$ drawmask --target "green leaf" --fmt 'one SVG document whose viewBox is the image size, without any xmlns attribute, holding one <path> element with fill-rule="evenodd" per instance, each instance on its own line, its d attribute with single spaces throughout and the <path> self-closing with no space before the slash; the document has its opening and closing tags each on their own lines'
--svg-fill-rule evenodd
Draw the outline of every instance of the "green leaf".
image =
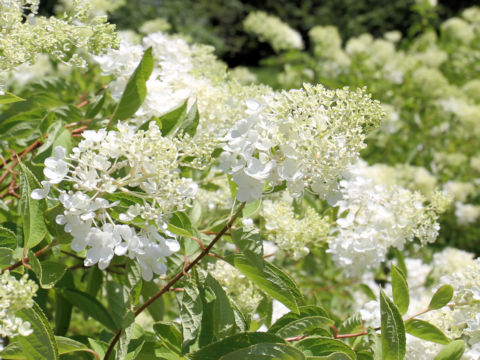
<svg viewBox="0 0 480 360">
<path fill-rule="evenodd" d="M 406 338 L 403 320 L 399 311 L 395 305 L 385 294 L 382 289 L 380 292 L 380 300 L 381 322 L 382 344 L 382 352 L 384 360 L 401 360 L 404 358 L 406 350 Z"/>
<path fill-rule="evenodd" d="M 127 355 L 129 352 L 129 345 L 132 338 L 134 332 L 135 322 L 135 316 L 133 312 L 129 311 L 123 318 L 121 333 L 118 346 L 115 357 L 115 359 L 119 360 L 123 360 L 127 359 Z M 136 346 L 134 352 L 136 352 L 137 347 Z M 143 346 L 143 342 L 140 346 Z"/>
<path fill-rule="evenodd" d="M 125 271 L 126 275 L 127 284 L 130 294 L 132 303 L 135 305 L 137 304 L 140 298 L 143 283 L 142 280 L 142 271 L 140 265 L 137 261 L 129 260 L 127 263 Z"/>
<path fill-rule="evenodd" d="M 245 219 L 245 217 L 250 217 L 256 213 L 260 209 L 261 205 L 261 199 L 259 199 L 245 205 L 244 209 L 242 211 L 242 215 Z"/>
<path fill-rule="evenodd" d="M 163 297 L 158 297 L 154 302 L 150 304 L 147 310 L 154 320 L 158 321 L 162 320 L 165 312 L 164 303 Z M 151 281 L 143 281 L 141 292 L 144 300 L 149 298 L 159 291 L 159 289 L 155 283 Z"/>
<path fill-rule="evenodd" d="M 454 293 L 454 288 L 450 285 L 446 284 L 442 286 L 435 292 L 435 293 L 432 298 L 429 305 L 429 309 L 437 309 L 441 308 L 449 303 L 452 298 Z"/>
<path fill-rule="evenodd" d="M 109 312 L 105 308 L 99 301 L 88 294 L 78 290 L 74 289 L 65 289 L 61 290 L 64 297 L 73 305 L 89 316 L 96 320 L 102 324 L 107 328 L 113 331 L 117 330 L 116 324 Z"/>
<path fill-rule="evenodd" d="M 195 102 L 191 107 L 185 117 L 180 127 L 181 130 L 185 133 L 193 137 L 195 135 L 199 122 L 199 115 L 198 108 L 196 100 Z"/>
<path fill-rule="evenodd" d="M 66 334 L 68 330 L 70 324 L 72 312 L 72 305 L 59 291 L 55 291 L 55 334 L 61 336 Z"/>
<path fill-rule="evenodd" d="M 232 175 L 228 174 L 227 176 L 229 187 L 231 194 L 232 201 L 235 202 L 237 193 L 238 191 L 238 186 L 233 179 Z"/>
<path fill-rule="evenodd" d="M 194 341 L 200 329 L 200 325 L 202 320 L 203 306 L 199 291 L 196 285 L 190 283 L 185 286 L 181 302 L 181 307 L 180 316 L 182 325 L 183 341 L 182 347 L 185 349 L 188 345 Z"/>
<path fill-rule="evenodd" d="M 2 247 L 0 247 L 0 267 L 3 268 L 7 267 L 15 263 L 14 258 L 14 253 L 15 253 L 13 249 Z"/>
<path fill-rule="evenodd" d="M 193 236 L 192 226 L 188 217 L 186 214 L 177 212 L 172 215 L 169 222 L 168 226 L 168 230 L 177 235 L 189 237 Z"/>
<path fill-rule="evenodd" d="M 106 96 L 106 92 L 102 95 L 97 95 L 90 103 L 85 113 L 85 118 L 88 119 L 92 119 L 99 113 L 103 106 L 105 102 Z"/>
<path fill-rule="evenodd" d="M 239 228 L 232 231 L 232 238 L 235 244 L 239 249 L 245 256 L 245 258 L 261 271 L 263 270 L 264 259 L 263 258 L 263 242 L 259 233 L 257 229 L 253 227 L 249 228 L 250 229 Z"/>
<path fill-rule="evenodd" d="M 220 360 L 248 360 L 252 359 L 259 360 L 304 360 L 305 358 L 302 352 L 288 345 L 280 344 L 274 344 L 268 343 L 266 344 L 259 344 L 253 345 L 247 348 L 241 349 L 227 354 L 221 357 Z"/>
<path fill-rule="evenodd" d="M 165 346 L 179 355 L 181 355 L 182 335 L 180 327 L 177 323 L 158 322 L 153 325 L 153 328 L 160 342 L 162 342 Z"/>
<path fill-rule="evenodd" d="M 405 328 L 406 332 L 421 339 L 441 344 L 448 344 L 450 341 L 442 331 L 433 325 L 425 321 L 418 319 L 412 319 L 405 322 Z"/>
<path fill-rule="evenodd" d="M 118 104 L 112 115 L 112 121 L 119 120 L 124 120 L 130 118 L 140 107 L 144 101 L 147 94 L 147 90 L 146 83 L 152 73 L 154 62 L 152 53 L 152 49 L 150 46 L 145 52 L 139 64 L 129 79 L 126 86 L 119 103 Z"/>
<path fill-rule="evenodd" d="M 465 350 L 465 342 L 462 340 L 456 340 L 451 342 L 447 345 L 438 353 L 434 359 L 435 360 L 460 360 Z"/>
<path fill-rule="evenodd" d="M 116 329 L 122 328 L 122 323 L 128 307 L 128 294 L 125 293 L 123 287 L 118 283 L 113 281 L 109 281 L 106 283 L 107 299 L 109 311 L 116 325 Z"/>
<path fill-rule="evenodd" d="M 214 333 L 216 338 L 220 339 L 226 336 L 234 334 L 235 328 L 235 315 L 229 300 L 225 292 L 220 284 L 209 274 L 206 279 L 205 284 L 210 287 L 213 291 L 216 298 L 213 305 L 213 319 Z"/>
<path fill-rule="evenodd" d="M 20 171 L 20 186 L 21 192 L 20 207 L 20 211 L 22 215 L 22 219 L 24 235 L 24 245 L 27 249 L 31 249 L 43 240 L 47 232 L 47 229 L 44 220 L 43 215 L 47 207 L 45 199 L 39 200 L 35 200 L 31 198 L 31 194 L 34 189 L 42 187 L 41 185 L 28 168 L 19 159 Z"/>
<path fill-rule="evenodd" d="M 165 114 L 158 118 L 158 122 L 161 123 L 161 131 L 163 136 L 168 136 L 166 135 L 172 134 L 180 127 L 183 121 L 187 115 L 187 107 L 188 99 L 175 109 L 166 114 Z"/>
<path fill-rule="evenodd" d="M 26 100 L 15 95 L 7 91 L 3 91 L 5 92 L 1 95 L 0 96 L 0 105 L 5 104 L 13 103 L 22 101 L 26 101 Z"/>
<path fill-rule="evenodd" d="M 326 318 L 330 318 L 329 314 L 323 308 L 315 306 L 303 306 L 299 308 L 299 312 L 298 314 L 291 312 L 284 315 L 280 318 L 269 328 L 268 332 L 275 333 L 289 324 L 297 320 L 308 317 L 315 317 L 317 316 Z"/>
<path fill-rule="evenodd" d="M 76 352 L 81 351 L 90 351 L 90 349 L 84 344 L 66 337 L 59 336 L 55 336 L 55 339 L 58 346 L 58 351 L 60 355 L 68 353 Z"/>
<path fill-rule="evenodd" d="M 55 206 L 51 208 L 48 208 L 45 212 L 45 220 L 48 231 L 62 244 L 70 244 L 73 238 L 71 234 L 64 231 L 64 225 L 60 225 L 56 223 L 56 216 L 64 214 L 64 208 L 60 203 Z"/>
<path fill-rule="evenodd" d="M 355 352 L 346 344 L 342 341 L 326 337 L 318 336 L 313 336 L 300 341 L 294 345 L 295 347 L 301 350 L 307 356 L 327 356 L 338 352 L 346 354 L 350 359 L 355 360 L 356 356 Z"/>
<path fill-rule="evenodd" d="M 279 337 L 286 338 L 294 337 L 298 335 L 304 334 L 304 333 L 318 328 L 322 328 L 329 329 L 332 324 L 333 326 L 334 321 L 325 317 L 319 316 L 312 316 L 308 317 L 304 317 L 300 319 L 291 322 L 280 329 L 276 333 Z"/>
<path fill-rule="evenodd" d="M 17 241 L 15 233 L 8 229 L 0 226 L 0 247 L 14 249 L 17 247 Z"/>
<path fill-rule="evenodd" d="M 0 351 L 0 356 L 2 359 L 9 360 L 25 360 L 26 358 L 20 343 L 19 344 L 18 340 L 14 339 L 13 341 Z"/>
<path fill-rule="evenodd" d="M 295 282 L 286 274 L 281 270 L 269 262 L 265 262 L 264 265 L 263 271 L 260 270 L 249 261 L 244 255 L 237 254 L 229 258 L 229 262 L 239 270 L 250 280 L 257 286 L 271 296 L 281 302 L 291 310 L 296 313 L 299 313 L 298 305 L 303 301 L 302 296 Z"/>
<path fill-rule="evenodd" d="M 190 360 L 206 360 L 219 359 L 223 356 L 233 351 L 248 347 L 253 345 L 262 343 L 281 344 L 285 344 L 284 340 L 272 334 L 259 332 L 248 332 L 238 334 L 222 339 L 222 340 L 209 345 L 197 351 L 190 355 Z"/>
<path fill-rule="evenodd" d="M 401 315 L 405 314 L 408 310 L 410 300 L 409 295 L 409 290 L 407 282 L 404 274 L 399 268 L 392 264 L 392 286 L 393 298 L 394 302 L 398 308 Z"/>
<path fill-rule="evenodd" d="M 108 349 L 109 344 L 106 343 L 102 341 L 93 339 L 92 338 L 88 338 L 89 343 L 91 347 L 100 357 L 102 359 L 104 358 L 106 350 Z"/>
<path fill-rule="evenodd" d="M 87 284 L 86 289 L 86 293 L 94 298 L 98 295 L 97 294 L 100 289 L 103 282 L 104 273 L 96 266 L 92 266 L 86 270 L 86 282 Z"/>
<path fill-rule="evenodd" d="M 42 261 L 41 264 L 42 270 L 40 283 L 42 288 L 48 289 L 53 287 L 64 275 L 67 268 L 64 264 L 52 261 Z"/>
<path fill-rule="evenodd" d="M 19 335 L 18 340 L 23 350 L 26 359 L 39 360 L 55 360 L 59 358 L 58 349 L 54 337 L 52 329 L 51 329 L 47 319 L 38 305 L 35 302 L 32 308 L 25 308 L 15 313 L 24 320 L 29 322 L 33 331 L 31 335 L 24 337 Z"/>
</svg>

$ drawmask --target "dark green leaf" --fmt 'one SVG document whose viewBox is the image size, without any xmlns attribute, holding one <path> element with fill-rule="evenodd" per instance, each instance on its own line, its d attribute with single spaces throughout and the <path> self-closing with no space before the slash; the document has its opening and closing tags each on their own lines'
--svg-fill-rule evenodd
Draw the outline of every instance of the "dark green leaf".
<svg viewBox="0 0 480 360">
<path fill-rule="evenodd" d="M 247 348 L 241 349 L 227 354 L 221 357 L 220 360 L 248 360 L 252 359 L 259 360 L 304 360 L 305 358 L 302 352 L 288 345 L 280 344 L 274 344 L 268 343 L 266 344 L 259 344 L 253 345 Z"/>
<path fill-rule="evenodd" d="M 382 352 L 384 360 L 401 360 L 404 358 L 406 350 L 406 338 L 403 320 L 399 311 L 395 305 L 385 294 L 382 289 L 380 291 L 380 300 L 382 344 Z"/>
<path fill-rule="evenodd" d="M 399 268 L 392 264 L 392 286 L 393 298 L 394 302 L 398 308 L 401 315 L 405 314 L 408 310 L 410 298 L 409 297 L 409 290 L 407 282 L 404 274 Z"/>
<path fill-rule="evenodd" d="M 24 308 L 17 312 L 17 315 L 21 317 L 24 320 L 29 322 L 33 331 L 29 336 L 19 336 L 18 338 L 25 356 L 29 360 L 55 360 L 59 358 L 57 345 L 55 341 L 52 329 L 51 329 L 47 319 L 38 305 L 35 302 L 32 308 Z"/>
<path fill-rule="evenodd" d="M 116 324 L 112 317 L 105 308 L 99 301 L 88 294 L 78 290 L 70 289 L 61 290 L 64 297 L 76 307 L 86 314 L 99 322 L 109 329 L 113 331 L 117 330 Z"/>
<path fill-rule="evenodd" d="M 65 298 L 59 291 L 55 291 L 55 334 L 62 336 L 66 334 L 68 330 L 70 323 L 72 311 L 72 304 L 68 301 Z"/>
<path fill-rule="evenodd" d="M 182 336 L 180 326 L 176 323 L 158 322 L 153 325 L 153 328 L 160 341 L 167 347 L 176 353 L 180 355 L 181 354 Z"/>
<path fill-rule="evenodd" d="M 145 52 L 139 64 L 129 79 L 121 98 L 112 116 L 112 121 L 119 120 L 124 120 L 130 118 L 141 106 L 147 94 L 147 90 L 146 83 L 150 76 L 153 70 L 154 60 L 153 62 L 152 48 L 148 48 Z"/>
<path fill-rule="evenodd" d="M 462 340 L 456 340 L 451 342 L 447 345 L 438 353 L 434 359 L 435 360 L 460 360 L 465 350 L 465 342 Z"/>
<path fill-rule="evenodd" d="M 107 295 L 107 299 L 109 311 L 116 325 L 116 329 L 122 328 L 122 322 L 128 308 L 128 293 L 125 292 L 123 288 L 119 283 L 112 281 L 108 281 L 106 284 Z"/>
<path fill-rule="evenodd" d="M 348 355 L 350 359 L 355 360 L 356 356 L 355 352 L 346 344 L 339 340 L 326 337 L 314 336 L 302 340 L 295 344 L 295 347 L 301 350 L 307 356 L 327 356 L 337 352 L 343 353 Z"/>
<path fill-rule="evenodd" d="M 27 249 L 31 249 L 43 240 L 47 232 L 47 229 L 44 220 L 43 215 L 47 207 L 45 199 L 39 200 L 35 200 L 31 198 L 31 194 L 34 189 L 42 187 L 41 185 L 28 168 L 19 160 L 20 170 L 20 187 L 21 191 L 20 208 L 22 216 L 24 235 L 24 245 Z"/>
<path fill-rule="evenodd" d="M 96 266 L 95 266 L 88 268 L 86 272 L 86 282 L 87 284 L 86 289 L 86 293 L 95 298 L 97 294 L 100 289 L 103 282 L 104 273 Z"/>
<path fill-rule="evenodd" d="M 246 348 L 253 345 L 262 343 L 281 344 L 285 344 L 284 340 L 272 334 L 259 332 L 251 333 L 247 332 L 231 336 L 209 345 L 197 351 L 190 356 L 190 360 L 205 360 L 220 359 L 222 356 L 239 349 Z"/>
<path fill-rule="evenodd" d="M 205 284 L 210 287 L 213 291 L 216 297 L 213 305 L 213 319 L 214 333 L 216 338 L 220 339 L 226 336 L 234 334 L 235 328 L 235 315 L 229 300 L 225 292 L 221 286 L 212 276 L 208 275 L 206 279 Z"/>
<path fill-rule="evenodd" d="M 429 305 L 429 309 L 437 309 L 441 308 L 449 303 L 453 296 L 454 290 L 452 286 L 447 284 L 446 284 L 442 286 L 435 292 L 435 293 L 432 298 Z"/>
<path fill-rule="evenodd" d="M 405 324 L 405 328 L 406 332 L 421 339 L 441 344 L 448 344 L 450 341 L 443 333 L 442 331 L 433 325 L 425 321 L 418 319 L 410 319 Z"/>
<path fill-rule="evenodd" d="M 203 305 L 198 288 L 195 284 L 188 284 L 184 289 L 181 304 L 180 318 L 181 318 L 183 337 L 183 343 L 182 347 L 186 349 L 190 343 L 194 341 L 200 329 L 200 325 L 202 320 Z"/>
<path fill-rule="evenodd" d="M 147 309 L 150 314 L 155 321 L 159 321 L 163 319 L 164 314 L 165 310 L 163 297 L 159 297 L 152 303 L 150 305 Z M 159 289 L 155 283 L 151 281 L 143 281 L 141 292 L 144 300 L 149 298 L 159 291 Z"/>
</svg>

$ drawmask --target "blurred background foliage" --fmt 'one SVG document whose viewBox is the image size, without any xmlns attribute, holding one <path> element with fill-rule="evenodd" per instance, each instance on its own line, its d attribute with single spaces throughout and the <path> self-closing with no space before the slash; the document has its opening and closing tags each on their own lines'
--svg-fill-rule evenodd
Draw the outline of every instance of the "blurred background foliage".
<svg viewBox="0 0 480 360">
<path fill-rule="evenodd" d="M 262 1 L 244 0 L 127 0 L 126 4 L 109 15 L 109 21 L 116 24 L 119 29 L 139 29 L 145 21 L 162 17 L 171 25 L 171 32 L 189 35 L 193 41 L 215 46 L 216 54 L 231 66 L 245 65 L 250 66 L 257 65 L 260 59 L 273 55 L 273 51 L 268 44 L 261 44 L 243 30 L 242 21 L 252 10 L 263 10 L 280 18 L 302 34 L 304 40 L 308 40 L 307 31 L 316 25 L 335 25 L 344 40 L 366 32 L 378 37 L 391 30 L 400 30 L 406 37 L 413 25 L 419 22 L 419 14 L 413 10 L 414 0 L 269 0 Z M 457 14 L 462 10 L 479 2 L 468 0 L 440 0 L 437 9 L 437 15 L 432 24 L 435 28 L 444 20 Z M 53 14 L 58 0 L 41 0 L 41 11 L 43 15 Z"/>
</svg>

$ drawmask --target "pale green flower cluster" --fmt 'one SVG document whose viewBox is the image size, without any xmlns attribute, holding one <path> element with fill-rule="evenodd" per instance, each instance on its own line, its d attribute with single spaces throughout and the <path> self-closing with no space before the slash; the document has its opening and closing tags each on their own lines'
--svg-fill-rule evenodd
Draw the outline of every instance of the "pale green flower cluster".
<svg viewBox="0 0 480 360">
<path fill-rule="evenodd" d="M 18 280 L 7 271 L 0 276 L 0 337 L 14 337 L 18 335 L 27 336 L 31 334 L 33 330 L 31 328 L 29 322 L 15 315 L 19 310 L 31 308 L 34 302 L 33 299 L 38 289 L 37 285 L 25 275 Z"/>
<path fill-rule="evenodd" d="M 112 12 L 126 4 L 126 0 L 89 0 L 89 4 L 88 11 L 91 16 L 106 16 L 108 12 Z M 60 0 L 58 4 L 55 7 L 55 11 L 60 14 L 64 12 L 72 11 L 75 5 L 75 0 Z"/>
<path fill-rule="evenodd" d="M 258 37 L 260 41 L 268 42 L 276 52 L 294 49 L 303 49 L 303 41 L 301 36 L 299 33 L 283 22 L 278 17 L 270 15 L 262 11 L 252 11 L 243 22 L 244 29 L 248 32 L 252 33 Z"/>
<path fill-rule="evenodd" d="M 225 261 L 218 261 L 214 265 L 209 263 L 209 272 L 222 286 L 227 293 L 232 298 L 243 313 L 248 314 L 253 314 L 261 301 L 264 297 L 251 281 L 249 280 L 238 270 Z"/>
<path fill-rule="evenodd" d="M 438 311 L 430 312 L 425 315 L 425 319 L 437 326 L 448 336 L 452 338 L 464 337 L 467 343 L 469 348 L 462 359 L 478 359 L 474 355 L 479 353 L 480 347 L 480 258 L 472 261 L 466 258 L 468 265 L 453 274 L 444 276 L 441 280 L 441 283 L 451 284 L 454 288 L 454 296 L 452 300 L 454 306 L 449 307 L 445 307 Z"/>
<path fill-rule="evenodd" d="M 88 18 L 88 12 L 86 3 L 80 0 L 74 1 L 71 12 L 64 14 L 62 18 L 35 16 L 38 8 L 38 0 L 27 1 L 13 0 L 1 0 L 0 5 L 0 71 L 12 70 L 17 66 L 24 63 L 33 63 L 39 53 L 45 53 L 58 61 L 81 67 L 86 67 L 86 61 L 79 51 L 92 54 L 101 54 L 108 48 L 117 46 L 117 39 L 114 25 L 107 24 L 105 17 Z M 25 15 L 26 10 L 30 11 L 29 15 Z"/>
<path fill-rule="evenodd" d="M 237 66 L 229 71 L 229 75 L 231 79 L 233 79 L 239 83 L 243 85 L 247 85 L 249 84 L 256 83 L 258 80 L 256 75 L 250 71 L 247 67 L 241 66 Z"/>
<path fill-rule="evenodd" d="M 319 215 L 311 206 L 305 205 L 303 214 L 296 214 L 292 202 L 295 200 L 286 194 L 277 199 L 270 199 L 262 201 L 262 206 L 260 214 L 265 220 L 265 233 L 268 240 L 276 244 L 281 250 L 290 255 L 295 259 L 305 256 L 310 252 L 309 248 L 326 242 L 331 228 L 330 223 L 330 218 Z"/>
<path fill-rule="evenodd" d="M 143 23 L 139 29 L 140 32 L 144 34 L 148 34 L 158 32 L 166 32 L 170 30 L 171 26 L 165 18 L 158 18 L 150 20 L 149 20 Z"/>
</svg>

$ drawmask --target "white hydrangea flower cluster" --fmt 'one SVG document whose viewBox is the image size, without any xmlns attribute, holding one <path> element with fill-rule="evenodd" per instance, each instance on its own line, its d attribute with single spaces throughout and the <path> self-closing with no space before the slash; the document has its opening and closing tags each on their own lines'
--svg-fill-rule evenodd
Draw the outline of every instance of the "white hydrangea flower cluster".
<svg viewBox="0 0 480 360">
<path fill-rule="evenodd" d="M 301 35 L 280 19 L 278 17 L 270 15 L 262 11 L 253 11 L 244 19 L 243 24 L 244 28 L 246 31 L 256 35 L 260 41 L 268 42 L 276 52 L 295 49 L 303 49 L 303 41 Z"/>
<path fill-rule="evenodd" d="M 238 270 L 225 261 L 216 261 L 216 264 L 209 264 L 209 272 L 222 286 L 229 296 L 231 296 L 242 312 L 246 314 L 253 314 L 263 298 L 263 296 L 250 280 L 249 280 Z"/>
<path fill-rule="evenodd" d="M 285 181 L 292 195 L 299 197 L 307 187 L 324 198 L 342 172 L 358 159 L 359 151 L 365 146 L 364 141 L 367 129 L 376 125 L 383 113 L 377 102 L 371 100 L 361 89 L 354 92 L 346 90 L 328 90 L 320 85 L 313 86 L 305 84 L 303 89 L 285 91 L 257 101 L 252 99 L 247 102 L 246 117 L 240 120 L 232 127 L 224 138 L 225 144 L 221 158 L 220 168 L 231 175 L 238 187 L 237 200 L 247 202 L 261 198 L 265 183 L 273 186 L 278 185 Z"/>
<path fill-rule="evenodd" d="M 18 335 L 27 336 L 33 332 L 28 321 L 25 321 L 21 318 L 16 316 L 16 312 L 25 308 L 31 308 L 33 305 L 33 299 L 38 289 L 37 285 L 24 274 L 18 281 L 14 276 L 10 275 L 9 271 L 5 271 L 0 277 L 0 337 L 14 337 Z"/>
<path fill-rule="evenodd" d="M 144 280 L 151 280 L 154 274 L 164 275 L 166 271 L 165 258 L 180 249 L 176 237 L 165 229 L 171 213 L 185 209 L 194 197 L 197 189 L 196 183 L 189 178 L 182 178 L 178 170 L 180 166 L 192 166 L 184 159 L 199 156 L 199 152 L 191 138 L 187 136 L 176 138 L 163 137 L 157 125 L 151 123 L 147 131 L 135 131 L 134 127 L 120 123 L 117 125 L 118 131 L 92 130 L 83 132 L 83 139 L 67 158 L 65 148 L 55 147 L 54 156 L 45 160 L 44 176 L 49 180 L 42 181 L 43 188 L 34 190 L 31 195 L 35 199 L 47 198 L 51 186 L 57 187 L 58 197 L 64 208 L 64 214 L 57 217 L 57 223 L 65 226 L 65 231 L 73 235 L 72 250 L 81 251 L 87 248 L 85 266 L 91 266 L 98 263 L 99 269 L 106 269 L 114 255 L 121 256 L 126 255 L 137 260 L 141 266 Z M 57 185 L 62 182 L 71 184 L 71 190 L 60 190 Z"/>
<path fill-rule="evenodd" d="M 106 23 L 106 17 L 88 18 L 88 6 L 86 2 L 81 0 L 73 1 L 72 10 L 69 14 L 65 14 L 61 19 L 53 17 L 48 18 L 37 16 L 39 0 L 0 0 L 0 51 L 2 55 L 0 59 L 0 72 L 14 69 L 18 65 L 34 62 L 38 54 L 44 53 L 58 61 L 85 68 L 86 60 L 77 53 L 78 48 L 90 54 L 102 54 L 106 49 L 117 46 L 117 38 L 114 30 L 116 26 Z M 28 16 L 24 13 L 28 11 Z"/>
<path fill-rule="evenodd" d="M 310 247 L 325 241 L 329 235 L 330 229 L 330 222 L 328 217 L 323 217 L 319 214 L 311 207 L 306 204 L 303 218 L 295 214 L 292 203 L 293 199 L 286 194 L 279 199 L 263 200 L 260 214 L 265 220 L 265 227 L 268 240 L 273 242 L 284 252 L 292 255 L 294 259 L 298 259 L 303 256 L 308 255 Z"/>
<path fill-rule="evenodd" d="M 122 39 L 119 50 L 111 50 L 104 55 L 93 58 L 101 67 L 104 75 L 113 75 L 114 79 L 109 85 L 110 93 L 115 100 L 119 101 L 129 78 L 140 61 L 145 50 L 149 47 L 153 48 L 155 67 L 147 83 L 147 96 L 143 104 L 137 111 L 132 122 L 140 125 L 155 116 L 161 116 L 178 107 L 188 99 L 192 103 L 197 99 L 201 113 L 203 111 L 201 99 L 206 98 L 213 101 L 210 97 L 217 83 L 225 79 L 226 75 L 226 68 L 212 54 L 213 48 L 206 46 L 194 45 L 190 46 L 182 37 L 172 36 L 160 32 L 150 34 L 143 39 L 142 45 L 131 44 L 128 40 Z"/>
<path fill-rule="evenodd" d="M 335 236 L 330 240 L 328 252 L 332 254 L 334 261 L 349 274 L 358 274 L 368 268 L 376 268 L 384 260 L 389 248 L 394 247 L 402 250 L 406 242 L 410 242 L 417 238 L 424 244 L 432 242 L 436 239 L 440 227 L 437 221 L 438 215 L 438 210 L 435 203 L 427 203 L 426 198 L 417 192 L 412 192 L 397 185 L 383 185 L 377 184 L 369 178 L 355 175 L 355 166 L 350 176 L 340 182 L 339 199 L 334 205 L 339 207 L 336 232 Z"/>
</svg>

